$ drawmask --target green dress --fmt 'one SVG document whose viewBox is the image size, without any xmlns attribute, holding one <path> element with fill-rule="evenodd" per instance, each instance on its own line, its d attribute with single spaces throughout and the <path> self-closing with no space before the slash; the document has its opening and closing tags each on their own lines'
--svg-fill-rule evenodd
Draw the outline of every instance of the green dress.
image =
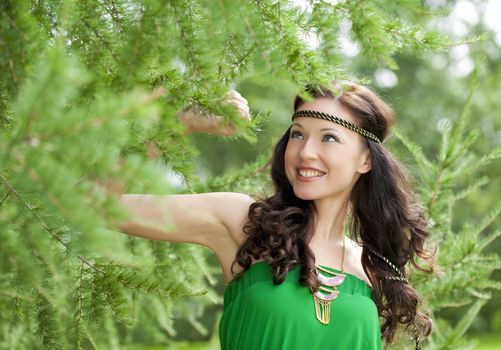
<svg viewBox="0 0 501 350">
<path fill-rule="evenodd" d="M 284 282 L 278 286 L 273 284 L 271 267 L 263 261 L 252 264 L 240 279 L 230 281 L 224 292 L 224 310 L 219 326 L 221 350 L 274 350 L 279 349 L 296 350 L 325 350 L 329 349 L 340 350 L 380 350 L 382 347 L 378 314 L 370 286 L 354 275 L 345 273 L 347 278 L 338 288 L 340 295 L 330 304 L 330 324 L 324 325 L 316 319 L 313 298 L 309 288 L 299 284 L 300 265 L 295 266 L 288 274 Z M 321 266 L 336 272 L 341 271 L 325 266 Z"/>
</svg>

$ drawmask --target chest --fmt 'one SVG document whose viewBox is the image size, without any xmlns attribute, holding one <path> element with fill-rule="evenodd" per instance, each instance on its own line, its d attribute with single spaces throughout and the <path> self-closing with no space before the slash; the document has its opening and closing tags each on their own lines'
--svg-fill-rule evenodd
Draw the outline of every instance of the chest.
<svg viewBox="0 0 501 350">
<path fill-rule="evenodd" d="M 340 270 L 342 270 L 355 276 L 370 285 L 369 280 L 365 272 L 361 261 L 362 253 L 362 248 L 350 240 L 347 240 L 345 250 L 344 258 L 343 260 L 342 247 L 337 247 L 319 242 L 310 242 L 309 246 L 315 256 L 315 263 L 318 265 L 328 266 Z"/>
</svg>

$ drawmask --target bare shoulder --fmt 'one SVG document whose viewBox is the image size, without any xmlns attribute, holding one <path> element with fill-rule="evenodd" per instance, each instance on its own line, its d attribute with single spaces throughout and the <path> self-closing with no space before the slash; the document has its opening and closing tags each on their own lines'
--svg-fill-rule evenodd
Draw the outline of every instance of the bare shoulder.
<svg viewBox="0 0 501 350">
<path fill-rule="evenodd" d="M 243 231 L 243 226 L 247 223 L 249 208 L 256 200 L 252 197 L 246 194 L 233 192 L 226 192 L 220 194 L 225 199 L 219 202 L 223 205 L 216 209 L 216 214 L 226 228 L 229 234 L 222 239 L 206 244 L 217 256 L 222 269 L 225 282 L 232 280 L 231 266 L 236 256 L 238 250 L 245 240 L 245 235 Z"/>
<path fill-rule="evenodd" d="M 369 285 L 371 285 L 369 280 L 363 268 L 361 259 L 362 257 L 362 253 L 363 247 L 359 244 L 351 239 L 347 237 L 346 244 L 347 255 L 346 256 L 347 259 L 346 264 L 347 269 L 349 273 L 353 274 L 365 282 Z"/>
<path fill-rule="evenodd" d="M 256 201 L 254 198 L 247 194 L 234 192 L 226 192 L 227 199 L 225 208 L 220 208 L 220 212 L 219 214 L 221 219 L 227 228 L 233 241 L 239 246 L 243 243 L 245 239 L 243 230 L 243 227 L 248 220 L 248 214 L 250 206 Z"/>
</svg>

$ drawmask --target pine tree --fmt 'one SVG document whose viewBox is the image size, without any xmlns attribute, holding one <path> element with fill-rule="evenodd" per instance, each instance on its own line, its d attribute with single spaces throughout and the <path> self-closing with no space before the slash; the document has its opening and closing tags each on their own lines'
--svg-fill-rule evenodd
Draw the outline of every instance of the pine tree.
<svg viewBox="0 0 501 350">
<path fill-rule="evenodd" d="M 102 184 L 108 180 L 124 182 L 129 193 L 166 193 L 220 191 L 255 193 L 269 186 L 267 162 L 270 154 L 264 154 L 239 169 L 204 180 L 197 175 L 194 160 L 199 152 L 175 116 L 177 111 L 190 107 L 202 114 L 217 114 L 237 125 L 237 135 L 224 138 L 227 144 L 241 140 L 255 145 L 260 132 L 269 120 L 269 112 L 256 113 L 249 127 L 244 126 L 233 109 L 221 103 L 224 91 L 250 76 L 275 86 L 288 85 L 300 92 L 306 83 L 326 84 L 335 76 L 340 78 L 349 76 L 342 68 L 343 55 L 339 48 L 340 24 L 351 23 L 350 35 L 361 44 L 363 57 L 395 68 L 394 53 L 406 51 L 416 53 L 451 45 L 449 38 L 408 20 L 407 12 L 421 12 L 426 19 L 435 16 L 418 1 L 386 2 L 376 1 L 310 1 L 303 7 L 284 1 L 173 1 L 147 0 L 24 1 L 4 0 L 0 5 L 0 257 L 0 347 L 5 349 L 114 348 L 133 343 L 171 344 L 176 333 L 175 319 L 185 319 L 202 334 L 208 332 L 199 319 L 205 307 L 223 301 L 216 290 L 217 270 L 207 263 L 208 251 L 196 246 L 143 240 L 112 232 L 118 220 L 125 218 L 114 195 Z M 397 136 L 415 156 L 423 187 L 422 195 L 434 223 L 433 234 L 440 247 L 439 262 L 446 273 L 430 280 L 418 274 L 413 280 L 432 310 L 461 305 L 473 306 L 456 327 L 440 323 L 429 344 L 432 349 L 465 348 L 460 338 L 492 288 L 499 288 L 499 282 L 489 280 L 489 273 L 500 265 L 499 257 L 481 252 L 499 234 L 498 230 L 485 238 L 479 236 L 499 212 L 499 206 L 482 221 L 455 233 L 450 226 L 454 202 L 487 181 L 484 177 L 467 189 L 454 189 L 454 179 L 500 156 L 499 148 L 478 160 L 467 151 L 479 132 L 467 132 L 468 104 L 457 127 L 443 126 L 443 145 L 436 163 L 425 158 L 417 145 L 399 132 Z M 164 178 L 167 169 L 183 178 L 181 187 Z M 319 37 L 319 48 L 310 48 L 304 36 L 313 35 Z M 162 153 L 156 162 L 150 161 L 151 145 Z"/>
<path fill-rule="evenodd" d="M 494 148 L 490 153 L 480 156 L 470 150 L 480 134 L 479 128 L 470 128 L 471 104 L 476 90 L 479 66 L 474 73 L 471 89 L 462 112 L 456 123 L 446 120 L 441 124 L 440 132 L 442 140 L 435 159 L 430 159 L 425 156 L 420 146 L 407 137 L 404 132 L 397 128 L 394 134 L 410 153 L 415 161 L 412 171 L 418 179 L 417 188 L 430 220 L 433 245 L 437 250 L 437 263 L 439 270 L 432 278 L 420 272 L 413 270 L 411 282 L 416 286 L 434 317 L 434 331 L 428 342 L 428 349 L 471 349 L 472 342 L 463 337 L 479 311 L 491 296 L 489 291 L 501 288 L 501 283 L 490 279 L 491 272 L 501 268 L 501 257 L 494 253 L 485 253 L 484 249 L 501 234 L 499 228 L 493 231 L 487 230 L 501 212 L 501 203 L 497 204 L 490 212 L 476 222 L 467 222 L 459 231 L 453 228 L 454 209 L 458 202 L 480 187 L 485 185 L 490 180 L 483 175 L 464 189 L 462 179 L 471 174 L 478 173 L 481 168 L 501 157 L 501 146 Z M 438 316 L 443 309 L 458 308 L 464 311 L 458 322 L 452 325 L 448 320 Z M 403 343 L 397 343 L 394 348 L 399 349 Z"/>
</svg>

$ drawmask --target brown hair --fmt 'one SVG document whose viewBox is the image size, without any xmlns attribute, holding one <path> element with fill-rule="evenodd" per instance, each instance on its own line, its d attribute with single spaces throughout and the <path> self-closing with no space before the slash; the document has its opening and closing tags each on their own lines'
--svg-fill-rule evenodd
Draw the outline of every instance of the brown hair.
<svg viewBox="0 0 501 350">
<path fill-rule="evenodd" d="M 369 172 L 362 174 L 353 188 L 350 199 L 351 210 L 349 224 L 351 234 L 362 247 L 362 265 L 372 285 L 374 297 L 380 315 L 384 320 L 381 326 L 382 337 L 388 343 L 393 341 L 398 324 L 416 325 L 426 337 L 431 331 L 431 320 L 418 310 L 420 299 L 415 289 L 408 283 L 387 278 L 395 275 L 395 271 L 382 259 L 370 251 L 372 250 L 387 258 L 404 274 L 408 261 L 419 270 L 431 273 L 433 269 L 432 255 L 425 252 L 424 243 L 429 234 L 424 211 L 409 184 L 407 171 L 382 144 L 366 139 L 370 151 L 372 168 Z M 243 229 L 247 237 L 239 249 L 232 265 L 232 273 L 239 279 L 255 259 L 264 259 L 271 266 L 275 284 L 282 284 L 291 268 L 301 263 L 300 283 L 317 292 L 319 283 L 315 275 L 315 257 L 308 244 L 312 236 L 314 207 L 312 201 L 297 198 L 285 174 L 284 157 L 289 138 L 290 127 L 275 146 L 271 167 L 271 176 L 276 191 L 273 196 L 256 201 L 249 207 L 248 220 Z M 380 97 L 368 88 L 358 84 L 345 82 L 342 86 L 335 82 L 332 88 L 308 86 L 306 90 L 313 98 L 326 97 L 335 99 L 350 110 L 355 117 L 357 125 L 373 133 L 382 140 L 386 140 L 394 123 L 394 112 Z M 294 102 L 294 112 L 306 101 L 297 95 Z M 416 255 L 428 261 L 428 265 L 425 269 L 416 263 Z M 233 273 L 235 262 L 245 268 L 238 274 Z"/>
</svg>

